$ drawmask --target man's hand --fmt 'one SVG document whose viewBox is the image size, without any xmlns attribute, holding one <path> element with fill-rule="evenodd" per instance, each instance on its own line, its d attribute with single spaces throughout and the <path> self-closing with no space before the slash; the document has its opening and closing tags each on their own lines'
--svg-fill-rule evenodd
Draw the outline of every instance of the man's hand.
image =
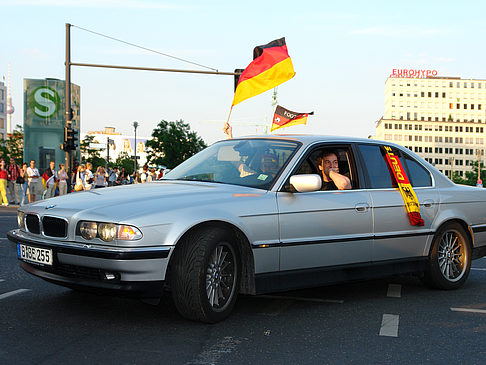
<svg viewBox="0 0 486 365">
<path fill-rule="evenodd" d="M 232 132 L 232 128 L 231 125 L 227 122 L 226 122 L 223 127 L 223 131 L 226 135 L 228 140 L 233 138 Z"/>
</svg>

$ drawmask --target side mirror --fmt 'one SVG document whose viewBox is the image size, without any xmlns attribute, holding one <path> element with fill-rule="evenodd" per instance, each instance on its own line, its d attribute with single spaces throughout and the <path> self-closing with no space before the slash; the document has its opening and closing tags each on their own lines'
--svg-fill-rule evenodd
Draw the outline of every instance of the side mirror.
<svg viewBox="0 0 486 365">
<path fill-rule="evenodd" d="M 301 174 L 299 175 L 294 175 L 290 177 L 290 183 L 294 188 L 298 192 L 308 192 L 317 191 L 321 189 L 322 184 L 322 180 L 320 176 L 316 174 Z"/>
</svg>

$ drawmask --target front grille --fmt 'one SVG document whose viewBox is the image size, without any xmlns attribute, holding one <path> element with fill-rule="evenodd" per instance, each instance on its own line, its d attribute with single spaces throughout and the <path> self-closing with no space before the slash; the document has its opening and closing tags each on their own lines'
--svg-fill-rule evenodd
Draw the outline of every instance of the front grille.
<svg viewBox="0 0 486 365">
<path fill-rule="evenodd" d="M 63 219 L 48 216 L 44 216 L 42 219 L 43 231 L 44 235 L 54 237 L 67 237 L 67 222 Z"/>
<path fill-rule="evenodd" d="M 26 221 L 26 225 L 29 232 L 36 234 L 40 234 L 40 225 L 39 218 L 37 215 L 31 214 L 27 214 L 25 219 Z"/>
<path fill-rule="evenodd" d="M 39 269 L 43 271 L 52 273 L 61 276 L 65 277 L 81 279 L 93 281 L 104 281 L 104 271 L 100 269 L 86 267 L 73 265 L 63 264 L 56 264 L 53 266 L 35 266 Z"/>
</svg>

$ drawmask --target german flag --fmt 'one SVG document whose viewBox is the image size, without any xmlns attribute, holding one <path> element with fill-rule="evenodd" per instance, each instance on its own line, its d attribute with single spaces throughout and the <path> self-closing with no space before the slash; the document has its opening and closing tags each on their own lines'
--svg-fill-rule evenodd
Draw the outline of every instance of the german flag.
<svg viewBox="0 0 486 365">
<path fill-rule="evenodd" d="M 305 113 L 299 113 L 288 110 L 279 105 L 277 105 L 272 122 L 272 125 L 270 131 L 273 131 L 277 129 L 300 124 L 306 124 L 308 115 L 313 115 L 315 112 Z"/>
<path fill-rule="evenodd" d="M 254 53 L 253 60 L 241 74 L 236 89 L 232 106 L 275 87 L 292 78 L 295 74 L 290 56 L 289 57 L 284 37 L 273 41 L 265 45 L 254 47 Z"/>
</svg>

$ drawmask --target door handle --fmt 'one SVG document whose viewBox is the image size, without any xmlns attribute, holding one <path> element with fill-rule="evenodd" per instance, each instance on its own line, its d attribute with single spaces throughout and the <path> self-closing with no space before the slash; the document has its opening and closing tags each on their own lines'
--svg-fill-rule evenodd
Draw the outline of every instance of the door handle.
<svg viewBox="0 0 486 365">
<path fill-rule="evenodd" d="M 425 200 L 423 203 L 424 207 L 431 207 L 434 203 L 434 201 L 432 200 Z"/>
<path fill-rule="evenodd" d="M 364 212 L 368 211 L 369 207 L 369 204 L 365 203 L 359 203 L 355 205 L 355 210 L 359 212 Z"/>
</svg>

